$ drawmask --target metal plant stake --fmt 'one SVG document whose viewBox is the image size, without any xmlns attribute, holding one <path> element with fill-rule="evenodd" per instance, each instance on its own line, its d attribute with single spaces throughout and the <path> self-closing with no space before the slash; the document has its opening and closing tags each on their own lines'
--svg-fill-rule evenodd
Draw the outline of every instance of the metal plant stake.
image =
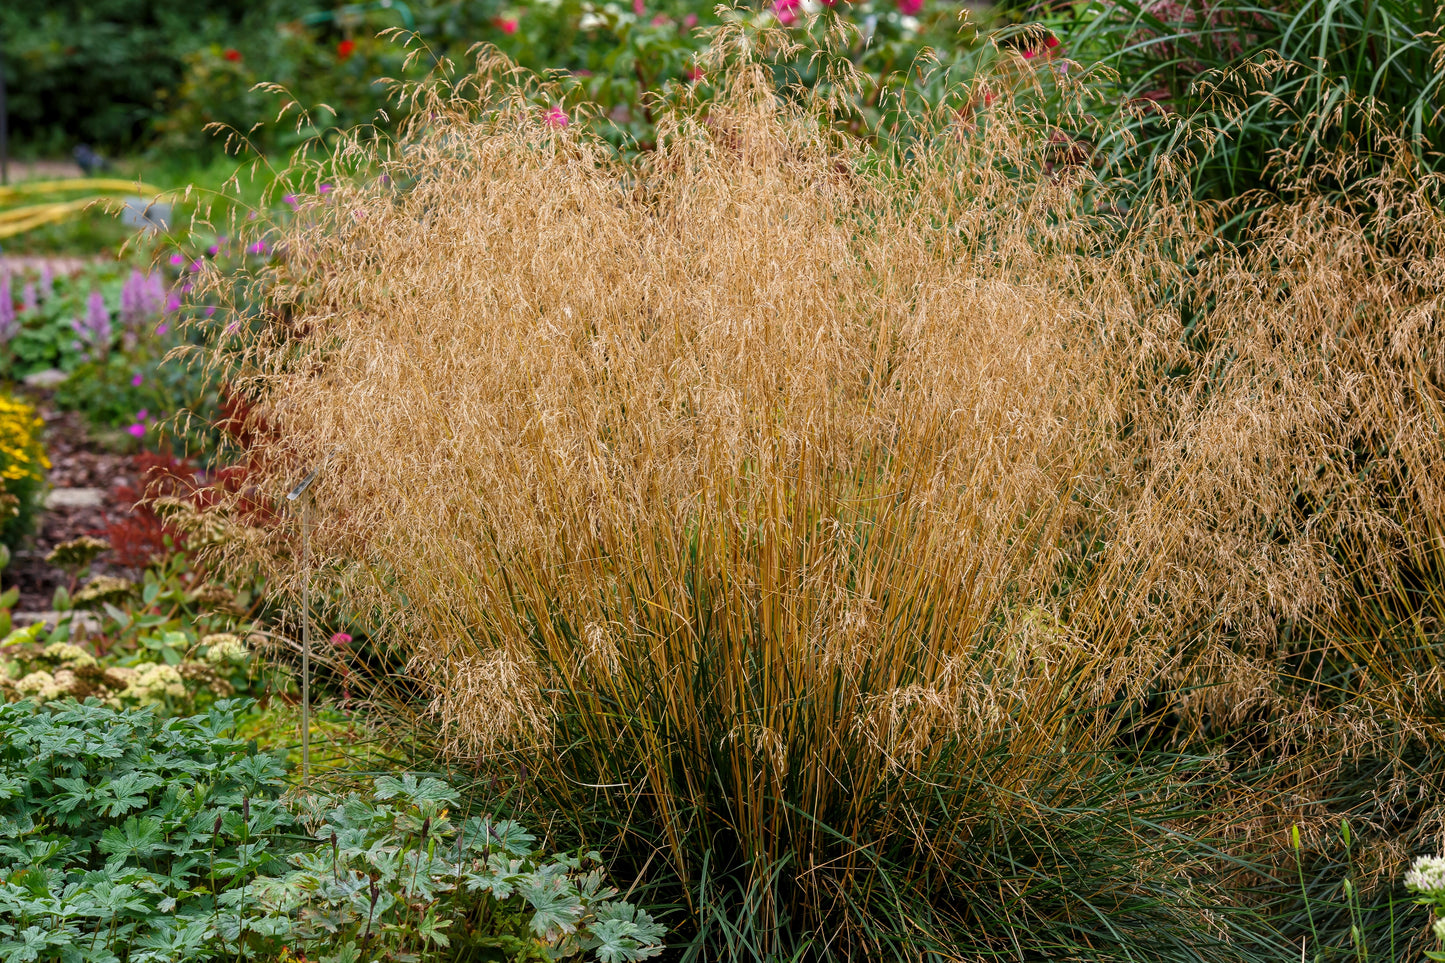
<svg viewBox="0 0 1445 963">
<path fill-rule="evenodd" d="M 311 505 L 312 499 L 308 497 L 301 503 L 303 588 L 302 637 L 302 677 L 301 684 L 302 706 L 301 731 L 302 755 L 302 786 L 309 785 L 310 761 L 309 757 L 310 729 L 310 615 L 309 588 L 311 575 L 309 546 Z M 318 465 L 298 483 L 288 495 L 287 500 L 293 502 L 301 498 L 317 476 L 322 466 Z"/>
</svg>

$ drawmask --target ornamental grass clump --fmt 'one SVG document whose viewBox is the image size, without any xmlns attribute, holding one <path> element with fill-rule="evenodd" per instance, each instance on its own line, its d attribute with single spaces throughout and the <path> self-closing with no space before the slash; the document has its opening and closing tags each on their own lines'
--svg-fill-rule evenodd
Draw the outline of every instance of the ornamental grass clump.
<svg viewBox="0 0 1445 963">
<path fill-rule="evenodd" d="M 777 96 L 761 66 L 740 53 L 705 112 L 682 106 L 662 119 L 656 152 L 621 162 L 582 123 L 548 124 L 548 91 L 494 63 L 461 83 L 408 89 L 422 105 L 395 145 L 342 146 L 328 168 L 354 173 L 263 231 L 274 259 L 215 290 L 259 297 L 265 310 L 213 332 L 254 411 L 253 490 L 280 496 L 317 464 L 312 554 L 321 604 L 364 618 L 392 662 L 367 696 L 398 707 L 424 703 L 441 748 L 518 783 L 518 799 L 551 813 L 685 911 L 669 923 L 697 958 L 1017 958 L 1278 959 L 1298 951 L 1288 926 L 1261 922 L 1271 885 L 1294 886 L 1251 858 L 1325 810 L 1331 779 L 1393 739 L 1430 740 L 1373 693 L 1307 684 L 1334 656 L 1280 627 L 1321 625 L 1356 573 L 1400 580 L 1398 551 L 1440 518 L 1438 409 L 1437 330 L 1427 321 L 1441 278 L 1411 268 L 1443 238 L 1432 184 L 1387 184 L 1402 231 L 1389 239 L 1325 202 L 1278 209 L 1249 249 L 1214 247 L 1210 207 L 1107 203 L 1108 183 L 1062 157 L 1052 133 L 1003 100 L 985 116 L 936 111 L 907 151 L 875 151 L 831 131 L 827 106 Z M 222 549 L 267 559 L 282 591 L 302 584 L 296 525 L 234 532 Z M 1439 817 L 1414 809 L 1411 832 Z"/>
</svg>

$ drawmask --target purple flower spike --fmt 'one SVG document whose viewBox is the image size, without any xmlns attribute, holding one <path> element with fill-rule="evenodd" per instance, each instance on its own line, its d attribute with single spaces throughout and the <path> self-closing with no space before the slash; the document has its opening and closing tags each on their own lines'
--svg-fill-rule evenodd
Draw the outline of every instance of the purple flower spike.
<svg viewBox="0 0 1445 963">
<path fill-rule="evenodd" d="M 89 354 L 92 359 L 99 360 L 109 351 L 113 334 L 110 316 L 100 292 L 96 290 L 91 293 L 88 299 L 85 320 L 73 319 L 70 324 L 78 336 L 75 345 L 77 350 Z"/>
<path fill-rule="evenodd" d="M 27 312 L 33 312 L 37 310 L 38 306 L 38 297 L 36 287 L 33 283 L 27 283 L 22 291 L 22 311 Z"/>
<path fill-rule="evenodd" d="M 48 299 L 52 293 L 54 282 L 54 275 L 48 263 L 41 266 L 39 282 L 40 284 L 40 293 L 42 298 Z"/>
<path fill-rule="evenodd" d="M 0 342 L 8 343 L 18 330 L 18 323 L 11 292 L 11 280 L 8 274 L 0 275 Z"/>
</svg>

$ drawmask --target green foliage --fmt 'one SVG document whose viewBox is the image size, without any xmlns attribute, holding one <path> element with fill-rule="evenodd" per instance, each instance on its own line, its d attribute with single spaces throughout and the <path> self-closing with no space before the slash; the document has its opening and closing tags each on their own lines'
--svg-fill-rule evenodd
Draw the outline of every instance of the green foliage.
<svg viewBox="0 0 1445 963">
<path fill-rule="evenodd" d="M 181 75 L 183 54 L 214 40 L 230 42 L 237 34 L 265 39 L 279 20 L 300 15 L 313 5 L 292 0 L 206 0 L 200 4 L 170 5 L 134 0 L 21 0 L 0 5 L 0 36 L 5 37 L 5 69 L 13 142 L 34 153 L 67 153 L 77 140 L 112 149 L 135 144 L 146 135 L 156 116 L 156 90 L 173 85 Z"/>
<path fill-rule="evenodd" d="M 3 372 L 16 380 L 39 371 L 54 368 L 69 372 L 81 365 L 89 353 L 107 352 L 120 337 L 122 326 L 119 322 L 122 291 L 131 268 L 113 262 L 89 266 L 75 273 L 54 275 L 31 272 L 11 276 L 9 286 L 11 296 L 16 303 L 18 328 L 7 342 L 0 363 L 4 364 Z M 110 337 L 101 346 L 88 346 L 80 343 L 74 323 L 87 317 L 91 294 L 100 293 L 109 320 L 113 320 Z M 152 326 L 159 319 L 150 317 Z"/>
<path fill-rule="evenodd" d="M 74 607 L 62 612 L 53 629 L 40 622 L 9 633 L 0 643 L 0 696 L 10 701 L 97 698 L 113 706 L 154 706 L 168 714 L 194 711 L 236 694 L 263 695 L 281 683 L 279 674 L 254 659 L 253 647 L 264 639 L 246 617 L 253 604 L 253 590 L 209 582 L 197 583 L 179 554 L 145 572 L 141 584 L 106 576 L 95 577 L 72 594 Z"/>
<path fill-rule="evenodd" d="M 276 860 L 277 831 L 290 825 L 292 818 L 279 799 L 285 772 L 275 759 L 232 737 L 240 704 L 219 703 L 205 716 L 162 721 L 153 710 L 118 712 L 93 703 L 43 709 L 27 702 L 0 706 L 0 892 L 0 958 L 19 961 L 158 961 L 210 959 L 225 953 L 222 893 L 239 891 Z"/>
<path fill-rule="evenodd" d="M 630 963 L 659 953 L 662 928 L 604 884 L 595 854 L 540 856 L 534 837 L 516 823 L 480 817 L 448 820 L 460 801 L 455 789 L 432 777 L 381 776 L 373 793 L 303 798 L 299 820 L 282 799 L 285 771 L 279 760 L 235 736 L 246 703 L 218 702 L 204 715 L 162 721 L 154 709 L 119 711 L 94 703 L 40 706 L 25 701 L 0 708 L 0 960 L 43 963 L 174 963 L 225 958 L 278 959 L 300 950 L 324 960 L 417 959 L 408 950 L 447 960 L 546 960 L 582 956 L 608 963 Z M 307 835 L 289 832 L 299 821 Z"/>
<path fill-rule="evenodd" d="M 300 818 L 316 848 L 291 856 L 292 872 L 258 882 L 252 891 L 257 908 L 254 929 L 295 945 L 320 946 L 322 963 L 383 957 L 393 959 L 539 961 L 583 956 L 609 963 L 630 963 L 660 954 L 663 930 L 645 911 L 616 899 L 617 891 L 605 884 L 597 853 L 543 855 L 535 849 L 535 837 L 516 822 L 479 816 L 449 818 L 462 803 L 456 791 L 440 780 L 406 775 L 378 777 L 372 799 L 355 796 L 302 798 Z"/>
<path fill-rule="evenodd" d="M 177 412 L 207 413 L 216 411 L 219 396 L 213 380 L 183 361 L 165 360 L 166 340 L 159 338 L 141 341 L 131 353 L 116 352 L 99 361 L 86 361 L 78 365 L 67 380 L 57 387 L 54 398 L 57 408 L 81 412 L 93 428 L 114 433 L 114 437 L 155 438 L 160 421 Z M 193 452 L 211 447 L 209 425 L 187 423 L 171 425 L 179 432 L 175 447 Z"/>
<path fill-rule="evenodd" d="M 563 82 L 562 104 L 569 112 L 581 107 L 596 116 L 609 141 L 627 151 L 654 145 L 659 101 L 708 90 L 704 55 L 715 27 L 732 23 L 755 33 L 780 26 L 786 29 L 764 43 L 775 50 L 780 86 L 853 99 L 856 109 L 855 133 L 870 135 L 898 121 L 897 97 L 922 89 L 936 92 L 991 52 L 975 28 L 959 29 L 964 6 L 950 2 L 918 3 L 875 0 L 806 9 L 796 3 L 744 3 L 730 10 L 702 0 L 662 0 L 628 5 L 587 0 L 545 0 L 536 3 L 416 4 L 416 56 L 408 62 L 406 46 L 374 35 L 398 23 L 395 11 L 377 10 L 318 27 L 288 26 L 270 46 L 256 50 L 215 44 L 188 55 L 185 77 L 168 95 L 168 114 L 159 127 L 166 144 L 198 151 L 217 141 L 202 133 L 206 124 L 220 124 L 245 137 L 252 147 L 267 152 L 286 151 L 333 130 L 375 123 L 386 129 L 403 113 L 379 78 L 418 80 L 445 56 L 463 67 L 471 64 L 471 46 L 481 40 L 526 69 L 559 75 Z M 828 63 L 844 58 L 868 80 L 861 88 L 842 89 Z M 285 120 L 253 129 L 287 104 Z M 252 89 L 257 82 L 276 86 L 263 90 Z"/>
<path fill-rule="evenodd" d="M 1401 146 L 1427 169 L 1441 169 L 1445 124 L 1438 110 L 1445 65 L 1438 52 L 1439 11 L 1433 0 L 1289 0 L 1281 3 L 1112 0 L 1094 0 L 1077 8 L 1061 26 L 1071 58 L 1109 68 L 1119 79 L 1101 92 L 1115 112 L 1110 136 L 1100 147 L 1146 185 L 1166 170 L 1187 173 L 1198 195 L 1227 199 L 1255 189 L 1318 189 L 1338 194 L 1391 166 Z"/>
</svg>

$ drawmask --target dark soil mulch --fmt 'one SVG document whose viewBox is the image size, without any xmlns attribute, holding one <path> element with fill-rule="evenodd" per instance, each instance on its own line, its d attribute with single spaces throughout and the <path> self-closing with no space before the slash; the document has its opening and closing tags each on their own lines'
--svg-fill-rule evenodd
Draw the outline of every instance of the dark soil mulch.
<svg viewBox="0 0 1445 963">
<path fill-rule="evenodd" d="M 76 413 L 56 411 L 44 396 L 31 396 L 40 416 L 45 422 L 44 440 L 52 465 L 48 480 L 53 488 L 96 488 L 107 492 L 104 503 L 99 508 L 58 508 L 43 511 L 35 533 L 17 553 L 2 574 L 4 587 L 19 586 L 21 595 L 16 612 L 49 611 L 56 586 L 68 583 L 68 575 L 45 562 L 45 558 L 56 545 L 86 535 L 103 538 L 108 525 L 129 515 L 132 503 L 119 489 L 134 486 L 131 457 L 102 449 L 88 435 L 83 417 Z M 134 576 L 134 572 L 107 566 L 104 555 L 92 567 L 93 573 Z"/>
</svg>

